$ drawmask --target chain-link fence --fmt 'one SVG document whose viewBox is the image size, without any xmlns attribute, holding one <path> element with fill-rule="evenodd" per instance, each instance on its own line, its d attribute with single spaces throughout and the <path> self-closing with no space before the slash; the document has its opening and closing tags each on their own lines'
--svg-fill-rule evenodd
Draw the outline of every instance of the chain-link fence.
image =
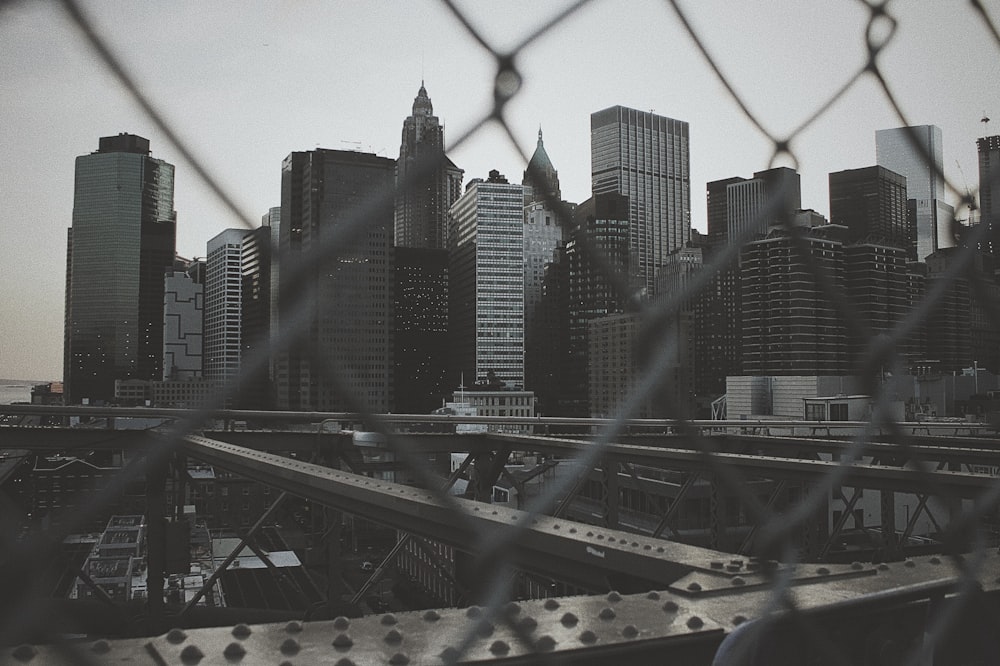
<svg viewBox="0 0 1000 666">
<path fill-rule="evenodd" d="M 980 247 L 990 241 L 988 220 L 966 231 L 946 271 L 917 303 L 887 330 L 877 330 L 820 261 L 815 261 L 802 230 L 781 205 L 786 193 L 780 190 L 739 233 L 732 233 L 681 291 L 638 304 L 646 326 L 644 374 L 613 419 L 601 421 L 574 460 L 580 470 L 607 469 L 606 453 L 627 434 L 636 408 L 657 391 L 663 377 L 671 371 L 681 343 L 672 322 L 723 273 L 739 263 L 740 253 L 770 225 L 789 239 L 790 261 L 799 263 L 854 339 L 866 340 L 857 362 L 872 400 L 871 416 L 831 458 L 840 462 L 819 480 L 805 485 L 799 498 L 780 510 L 754 490 L 754 476 L 716 456 L 716 443 L 704 424 L 675 419 L 658 425 L 704 456 L 702 474 L 736 500 L 753 528 L 752 551 L 758 558 L 794 565 L 803 555 L 796 538 L 834 496 L 843 498 L 846 506 L 838 531 L 854 504 L 842 495 L 855 465 L 879 457 L 870 449 L 886 435 L 897 450 L 879 460 L 883 466 L 904 466 L 915 472 L 920 497 L 954 498 L 960 507 L 940 529 L 941 551 L 951 554 L 961 575 L 948 603 L 928 604 L 924 624 L 928 637 L 899 647 L 901 663 L 929 663 L 936 646 L 948 643 L 957 622 L 974 608 L 1000 626 L 997 610 L 979 597 L 985 553 L 997 547 L 980 527 L 1000 502 L 1000 485 L 990 484 L 964 505 L 941 480 L 948 459 L 928 458 L 926 449 L 898 421 L 892 384 L 882 381 L 907 369 L 901 351 L 911 337 L 942 308 L 948 287 L 961 279 L 993 329 L 1000 330 L 1000 303 L 991 298 L 992 277 L 974 269 Z M 460 659 L 480 639 L 484 620 L 516 625 L 503 611 L 511 597 L 512 564 L 504 558 L 523 542 L 537 516 L 561 510 L 579 489 L 581 476 L 562 475 L 524 506 L 519 519 L 509 529 L 484 531 L 426 463 L 418 442 L 401 433 L 397 423 L 371 410 L 363 396 L 349 384 L 342 369 L 327 359 L 314 359 L 331 385 L 350 398 L 358 421 L 380 434 L 417 483 L 453 512 L 455 524 L 477 535 L 467 546 L 477 557 L 475 568 L 486 582 L 479 593 L 480 614 L 471 615 L 464 638 L 444 660 Z M 88 524 L 134 481 L 155 479 L 191 433 L 198 432 L 224 402 L 223 397 L 172 426 L 170 432 L 74 512 L 62 518 L 59 530 L 19 533 L 17 510 L 10 504 L 3 512 L 5 588 L 9 612 L 0 636 L 40 635 L 62 649 L 66 662 L 85 663 L 103 660 L 62 636 L 28 631 L 54 619 L 38 564 L 60 558 L 62 536 Z M 867 58 L 847 82 L 789 134 L 777 135 L 750 108 L 715 60 L 679 2 L 667 2 L 662 9 L 681 25 L 743 115 L 773 146 L 772 165 L 783 159 L 799 160 L 791 146 L 847 91 L 863 80 L 877 83 L 902 126 L 911 125 L 882 70 L 882 54 L 896 37 L 892 3 L 861 2 L 869 14 L 865 36 Z M 814 644 L 810 658 L 816 663 L 857 663 L 855 654 L 821 617 L 798 611 L 792 569 L 775 567 L 767 579 L 768 603 L 742 632 L 732 632 L 721 653 L 726 663 L 771 663 L 782 647 L 765 618 L 781 615 Z M 577 2 L 534 30 L 509 51 L 494 47 L 454 2 L 442 2 L 495 63 L 494 103 L 488 114 L 449 147 L 450 151 L 475 140 L 484 127 L 500 126 L 526 165 L 529 161 L 506 119 L 508 104 L 519 95 L 523 77 L 517 65 L 528 47 L 555 30 L 589 2 Z M 256 226 L 242 216 L 232 196 L 144 93 L 144 88 L 102 38 L 84 10 L 73 0 L 62 3 L 94 52 L 199 177 L 248 229 Z M 294 266 L 281 267 L 285 280 L 334 262 L 356 242 L 372 217 L 440 164 L 428 164 L 355 210 Z M 281 349 L 300 344 L 311 317 L 302 300 L 289 313 L 267 351 L 243 361 L 243 376 L 256 376 Z M 1000 49 L 996 20 L 978 0 L 954 8 L 977 15 Z M 147 490 L 148 515 L 165 515 L 168 509 L 164 494 Z M 550 649 L 521 629 L 514 633 L 541 658 Z M 622 293 L 629 293 L 630 277 L 611 273 L 606 276 Z M 562 201 L 547 201 L 569 225 L 572 215 Z M 596 264 L 609 265 L 598 247 L 586 247 Z M 640 488 L 647 480 L 633 467 L 625 466 Z M 966 188 L 947 181 L 950 191 L 964 193 Z M 969 193 L 963 203 L 975 208 L 975 198 Z M 973 663 L 984 663 L 997 658 L 995 652 Z M 924 156 L 931 169 L 938 169 L 931 155 Z M 101 586 L 90 586 L 99 597 Z"/>
</svg>

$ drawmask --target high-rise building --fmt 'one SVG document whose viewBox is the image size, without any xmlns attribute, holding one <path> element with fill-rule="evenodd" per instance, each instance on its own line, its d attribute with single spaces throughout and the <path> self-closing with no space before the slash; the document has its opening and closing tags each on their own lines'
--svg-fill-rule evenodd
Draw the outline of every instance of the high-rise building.
<svg viewBox="0 0 1000 666">
<path fill-rule="evenodd" d="M 831 224 L 844 226 L 847 230 L 846 243 L 853 243 L 867 239 L 888 243 L 906 249 L 912 249 L 913 237 L 907 214 L 907 182 L 905 177 L 882 166 L 862 168 L 829 173 L 830 219 Z"/>
<path fill-rule="evenodd" d="M 909 255 L 922 263 L 926 257 L 939 249 L 952 247 L 956 244 L 951 228 L 951 221 L 954 212 L 952 207 L 944 202 L 945 190 L 943 172 L 942 132 L 934 124 L 876 130 L 876 163 L 906 178 L 906 198 L 912 210 L 910 217 L 911 221 L 910 242 L 916 254 Z"/>
<path fill-rule="evenodd" d="M 243 240 L 247 233 L 246 229 L 227 229 L 208 241 L 206 260 L 204 325 L 204 376 L 222 386 L 233 386 L 240 373 L 242 305 L 242 282 L 241 257 Z"/>
<path fill-rule="evenodd" d="M 378 412 L 388 412 L 393 402 L 393 202 L 395 161 L 366 153 L 323 149 L 292 153 L 283 161 L 279 262 L 279 324 L 285 343 L 275 367 L 277 409 L 342 411 L 364 406 Z"/>
<path fill-rule="evenodd" d="M 395 245 L 403 247 L 446 249 L 448 237 L 448 210 L 461 194 L 463 172 L 445 154 L 444 127 L 433 113 L 431 101 L 422 82 L 413 104 L 411 115 L 404 120 L 400 150 L 396 170 L 397 193 L 394 213 Z"/>
<path fill-rule="evenodd" d="M 447 382 L 449 357 L 448 338 L 448 273 L 449 253 L 443 249 L 397 247 L 395 251 L 394 304 L 394 335 L 395 403 L 393 410 L 398 413 L 429 413 L 441 405 L 442 400 L 454 387 Z"/>
<path fill-rule="evenodd" d="M 566 248 L 568 268 L 568 290 L 567 303 L 568 317 L 565 364 L 563 375 L 562 416 L 587 416 L 591 413 L 590 380 L 590 322 L 595 319 L 625 312 L 632 296 L 629 282 L 631 255 L 629 241 L 629 207 L 627 198 L 614 192 L 591 197 L 576 208 L 573 227 Z"/>
<path fill-rule="evenodd" d="M 163 372 L 164 275 L 172 269 L 175 251 L 176 214 L 173 208 L 174 166 L 151 156 L 148 139 L 125 133 L 100 139 L 97 152 L 76 159 L 73 218 L 68 234 L 64 366 L 66 399 L 69 404 L 113 399 L 115 380 L 160 380 Z"/>
<path fill-rule="evenodd" d="M 162 377 L 164 381 L 189 380 L 201 377 L 203 366 L 203 285 L 199 279 L 200 270 L 192 265 L 200 262 L 192 262 L 187 266 L 177 266 L 174 271 L 165 275 L 164 332 L 164 356 Z"/>
<path fill-rule="evenodd" d="M 834 224 L 812 228 L 796 241 L 788 230 L 774 229 L 769 235 L 746 244 L 741 252 L 740 271 L 742 334 L 742 366 L 744 375 L 838 375 L 847 373 L 846 332 L 843 319 L 828 294 L 844 292 L 843 257 L 843 228 Z M 814 275 L 819 270 L 829 282 L 825 290 Z"/>
<path fill-rule="evenodd" d="M 244 236 L 240 251 L 241 304 L 242 318 L 240 325 L 240 384 L 239 407 L 247 409 L 265 409 L 271 407 L 270 354 L 269 344 L 272 320 L 271 307 L 272 230 L 265 225 L 249 232 Z"/>
<path fill-rule="evenodd" d="M 451 349 L 454 381 L 477 382 L 502 382 L 512 389 L 524 389 L 524 225 L 523 186 L 509 183 L 498 171 L 492 170 L 487 180 L 473 179 L 462 196 L 451 208 L 452 228 L 450 269 L 449 318 L 452 335 Z"/>
<path fill-rule="evenodd" d="M 995 265 L 1000 266 L 1000 261 L 995 260 L 1000 250 L 1000 135 L 978 138 L 977 143 L 979 162 L 979 191 L 980 223 L 987 225 L 985 239 L 981 244 L 980 250 L 993 256 Z"/>
<path fill-rule="evenodd" d="M 615 192 L 628 197 L 630 245 L 636 259 L 631 266 L 636 286 L 650 296 L 654 293 L 656 272 L 670 252 L 682 247 L 691 239 L 690 203 L 689 128 L 686 122 L 620 106 L 615 106 L 591 114 L 591 162 L 593 195 Z"/>
</svg>

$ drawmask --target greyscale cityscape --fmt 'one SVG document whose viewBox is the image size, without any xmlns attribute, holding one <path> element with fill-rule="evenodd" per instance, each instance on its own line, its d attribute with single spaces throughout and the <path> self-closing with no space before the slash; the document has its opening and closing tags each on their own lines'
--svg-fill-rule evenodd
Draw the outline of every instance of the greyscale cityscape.
<svg viewBox="0 0 1000 666">
<path fill-rule="evenodd" d="M 175 206 L 188 166 L 163 160 L 160 146 L 127 128 L 93 139 L 94 151 L 75 157 L 72 211 L 67 210 L 62 381 L 7 382 L 0 413 L 0 663 L 287 664 L 617 663 L 768 664 L 986 664 L 1000 655 L 1000 484 L 1000 140 L 983 114 L 982 135 L 967 137 L 978 155 L 978 180 L 959 200 L 948 190 L 943 130 L 934 124 L 883 127 L 869 137 L 875 158 L 828 174 L 828 201 L 809 201 L 798 168 L 780 165 L 700 183 L 692 178 L 693 120 L 617 105 L 590 111 L 590 197 L 571 202 L 544 126 L 516 174 L 499 163 L 484 173 L 469 173 L 451 149 L 430 76 L 399 97 L 401 137 L 397 158 L 362 149 L 291 146 L 273 171 L 281 193 L 256 224 L 230 227 L 203 239 L 203 254 L 182 257 L 177 238 L 190 213 Z"/>
</svg>

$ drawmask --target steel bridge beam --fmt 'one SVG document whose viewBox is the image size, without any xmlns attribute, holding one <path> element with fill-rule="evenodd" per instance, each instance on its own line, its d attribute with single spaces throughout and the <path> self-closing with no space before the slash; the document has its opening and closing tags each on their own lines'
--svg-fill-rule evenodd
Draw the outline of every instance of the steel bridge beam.
<svg viewBox="0 0 1000 666">
<path fill-rule="evenodd" d="M 511 553 L 512 565 L 593 589 L 606 587 L 608 573 L 666 585 L 695 569 L 711 570 L 711 562 L 727 558 L 724 553 L 544 516 L 531 517 L 529 525 L 522 524 L 529 519 L 525 512 L 457 498 L 451 499 L 462 513 L 456 516 L 456 507 L 446 505 L 437 495 L 426 490 L 381 481 L 197 436 L 188 436 L 182 439 L 183 450 L 190 456 L 302 497 L 400 529 L 417 533 L 464 550 L 476 551 L 484 537 L 506 531 L 520 530 Z"/>
</svg>

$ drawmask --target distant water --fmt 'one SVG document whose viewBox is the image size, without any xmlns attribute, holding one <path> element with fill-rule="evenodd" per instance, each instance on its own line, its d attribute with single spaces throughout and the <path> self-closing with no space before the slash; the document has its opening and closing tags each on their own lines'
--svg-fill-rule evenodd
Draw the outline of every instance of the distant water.
<svg viewBox="0 0 1000 666">
<path fill-rule="evenodd" d="M 34 386 L 46 382 L 38 380 L 16 380 L 0 379 L 0 404 L 10 404 L 16 402 L 31 402 L 31 391 Z"/>
</svg>

